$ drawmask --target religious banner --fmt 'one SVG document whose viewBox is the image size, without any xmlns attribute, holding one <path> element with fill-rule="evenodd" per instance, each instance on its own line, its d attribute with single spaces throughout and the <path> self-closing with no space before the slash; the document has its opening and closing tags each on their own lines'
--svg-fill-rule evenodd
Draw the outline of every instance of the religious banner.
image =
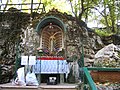
<svg viewBox="0 0 120 90">
<path fill-rule="evenodd" d="M 28 56 L 21 56 L 21 65 L 28 65 Z"/>
<path fill-rule="evenodd" d="M 36 56 L 29 56 L 29 65 L 35 65 L 36 63 Z"/>
</svg>

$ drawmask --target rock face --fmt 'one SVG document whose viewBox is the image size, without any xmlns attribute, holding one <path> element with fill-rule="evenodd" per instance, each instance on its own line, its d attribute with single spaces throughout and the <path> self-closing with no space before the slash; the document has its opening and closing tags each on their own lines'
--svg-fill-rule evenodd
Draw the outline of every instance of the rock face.
<svg viewBox="0 0 120 90">
<path fill-rule="evenodd" d="M 0 79 L 0 83 L 5 83 L 10 82 L 11 78 L 13 78 L 14 69 L 14 65 L 2 65 L 0 66 L 1 68 L 1 74 Z"/>
<path fill-rule="evenodd" d="M 1 72 L 0 75 L 1 79 L 0 83 L 5 83 L 10 81 L 10 79 L 12 79 L 15 73 L 15 63 L 17 52 L 17 50 L 15 49 L 19 48 L 19 52 L 20 50 L 20 45 L 18 46 L 17 43 L 20 43 L 22 40 L 20 36 L 21 34 L 22 36 L 22 29 L 25 29 L 28 24 L 30 19 L 30 15 L 26 13 L 24 13 L 17 11 L 10 11 L 3 13 L 1 11 L 0 16 L 0 67 L 1 65 L 0 72 Z"/>
<path fill-rule="evenodd" d="M 89 62 L 93 62 L 94 61 L 95 53 L 105 45 L 102 42 L 101 37 L 97 36 L 89 27 L 88 29 L 87 25 L 82 21 L 81 20 L 78 24 L 75 19 L 75 18 L 70 15 L 65 14 L 67 13 L 62 13 L 58 11 L 55 9 L 54 9 L 50 11 L 50 12 L 42 14 L 33 13 L 33 18 L 31 21 L 30 14 L 19 12 L 21 11 L 9 11 L 5 13 L 0 13 L 0 62 L 2 73 L 2 77 L 1 82 L 4 83 L 10 81 L 10 79 L 12 79 L 15 72 L 13 71 L 15 67 L 15 60 L 19 57 L 20 59 L 20 55 L 36 55 L 36 48 L 39 47 L 39 36 L 35 31 L 37 25 L 39 21 L 48 16 L 54 16 L 60 19 L 65 25 L 67 31 L 66 32 L 66 51 L 68 59 L 67 58 L 68 62 L 72 62 L 75 66 L 74 70 L 73 71 L 77 80 L 79 76 L 78 75 L 78 67 L 77 62 L 79 61 L 82 54 L 82 45 L 84 49 L 85 65 L 86 66 L 90 65 L 89 64 Z M 72 57 L 74 56 L 75 54 L 77 58 Z"/>
<path fill-rule="evenodd" d="M 110 44 L 106 46 L 100 50 L 95 54 L 95 57 L 96 59 L 102 57 L 109 57 L 109 58 L 113 56 L 113 53 L 115 57 L 116 56 L 119 54 L 116 52 L 118 50 L 117 46 L 114 45 L 114 44 Z"/>
<path fill-rule="evenodd" d="M 95 66 L 100 67 L 120 67 L 119 63 L 120 65 L 120 58 L 119 54 L 120 50 L 119 46 L 117 46 L 113 44 L 110 44 L 106 46 L 100 50 L 95 54 L 95 63 L 94 61 Z"/>
</svg>

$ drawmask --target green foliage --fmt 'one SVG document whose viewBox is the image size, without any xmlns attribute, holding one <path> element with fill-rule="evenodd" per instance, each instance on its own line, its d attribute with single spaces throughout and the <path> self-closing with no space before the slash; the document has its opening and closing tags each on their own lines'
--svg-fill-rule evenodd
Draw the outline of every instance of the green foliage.
<svg viewBox="0 0 120 90">
<path fill-rule="evenodd" d="M 52 0 L 42 0 L 46 8 L 47 5 L 52 5 Z"/>
<path fill-rule="evenodd" d="M 119 67 L 120 61 L 117 61 L 113 59 L 114 60 L 111 60 L 107 59 L 109 60 L 105 59 L 104 60 L 100 60 L 95 62 L 94 65 L 96 67 L 110 67 L 119 68 L 120 66 Z"/>
<path fill-rule="evenodd" d="M 77 55 L 73 55 L 70 57 L 70 61 L 76 61 L 78 59 Z"/>
<path fill-rule="evenodd" d="M 47 12 L 52 9 L 55 8 L 55 9 L 58 9 L 60 12 L 66 12 L 66 13 L 69 13 L 70 8 L 69 8 L 69 4 L 67 4 L 66 0 L 61 0 L 61 1 L 58 1 L 58 0 L 42 0 L 43 3 L 44 3 L 45 6 L 45 8 Z M 67 5 L 66 4 L 67 4 Z"/>
<path fill-rule="evenodd" d="M 47 12 L 52 9 L 54 8 L 59 10 L 61 12 L 65 12 L 70 14 L 71 11 L 73 13 L 71 14 L 75 16 L 80 20 L 78 21 L 83 20 L 86 22 L 86 23 L 96 21 L 98 26 L 102 24 L 107 28 L 106 30 L 107 34 L 109 30 L 110 34 L 111 32 L 115 33 L 119 31 L 118 30 L 116 26 L 120 20 L 120 1 L 118 0 L 33 0 L 33 2 L 37 2 L 37 3 L 41 2 L 44 3 L 45 8 Z M 7 4 L 10 3 L 14 3 L 17 1 L 13 0 L 7 0 L 6 3 L 6 7 L 5 5 L 4 9 L 8 9 L 8 8 Z M 31 3 L 31 0 L 22 0 L 22 3 L 29 3 L 27 2 Z M 31 8 L 27 5 L 23 5 L 22 9 L 27 8 Z M 97 32 L 99 32 L 98 30 Z M 112 28 L 109 28 L 110 27 Z"/>
<path fill-rule="evenodd" d="M 96 33 L 100 36 L 110 36 L 114 34 L 114 33 L 107 30 L 102 30 L 96 29 L 95 32 Z"/>
<path fill-rule="evenodd" d="M 100 34 L 105 35 L 103 34 L 107 35 L 106 34 L 108 35 L 112 33 L 116 33 L 117 31 L 116 25 L 118 20 L 120 20 L 118 13 L 119 15 L 120 13 L 120 6 L 119 8 L 120 2 L 118 2 L 114 0 L 71 0 L 73 1 L 69 0 L 71 3 L 72 9 L 73 7 L 73 12 L 75 15 L 75 16 L 79 17 L 79 20 L 85 20 L 86 24 L 88 20 L 89 22 L 89 20 L 98 22 L 98 25 L 101 25 L 102 24 L 107 28 L 106 31 L 102 31 L 102 33 L 100 30 Z M 97 32 L 99 32 L 98 30 Z"/>
</svg>

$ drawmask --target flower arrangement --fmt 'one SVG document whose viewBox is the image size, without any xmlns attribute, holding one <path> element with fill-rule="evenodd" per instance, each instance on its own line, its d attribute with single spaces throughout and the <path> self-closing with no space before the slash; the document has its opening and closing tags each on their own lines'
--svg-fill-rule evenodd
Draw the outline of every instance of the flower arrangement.
<svg viewBox="0 0 120 90">
<path fill-rule="evenodd" d="M 41 49 L 43 48 L 37 48 L 37 54 L 40 56 L 49 56 L 49 50 L 47 48 Z"/>
</svg>

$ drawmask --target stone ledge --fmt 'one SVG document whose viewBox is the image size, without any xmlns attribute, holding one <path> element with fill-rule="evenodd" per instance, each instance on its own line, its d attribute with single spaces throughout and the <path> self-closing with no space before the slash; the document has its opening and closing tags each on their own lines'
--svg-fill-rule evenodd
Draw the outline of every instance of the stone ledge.
<svg viewBox="0 0 120 90">
<path fill-rule="evenodd" d="M 42 88 L 46 89 L 44 88 L 49 89 L 47 88 L 52 89 L 66 89 L 70 88 L 73 89 L 78 88 L 79 85 L 75 84 L 60 84 L 56 85 L 41 85 L 38 87 Z"/>
<path fill-rule="evenodd" d="M 39 87 L 37 86 L 21 86 L 13 85 L 10 83 L 6 83 L 8 84 L 2 84 L 1 83 L 0 88 L 11 88 L 9 89 L 15 88 L 13 89 L 18 88 L 16 89 L 21 88 L 22 90 L 22 88 L 26 89 L 30 89 L 28 88 L 33 89 L 37 89 Z"/>
<path fill-rule="evenodd" d="M 54 85 L 49 85 L 42 83 L 41 85 L 37 86 L 15 86 L 9 83 L 7 84 L 1 84 L 0 86 L 0 90 L 79 90 L 79 85 L 77 84 L 65 84 L 67 83 Z"/>
</svg>

